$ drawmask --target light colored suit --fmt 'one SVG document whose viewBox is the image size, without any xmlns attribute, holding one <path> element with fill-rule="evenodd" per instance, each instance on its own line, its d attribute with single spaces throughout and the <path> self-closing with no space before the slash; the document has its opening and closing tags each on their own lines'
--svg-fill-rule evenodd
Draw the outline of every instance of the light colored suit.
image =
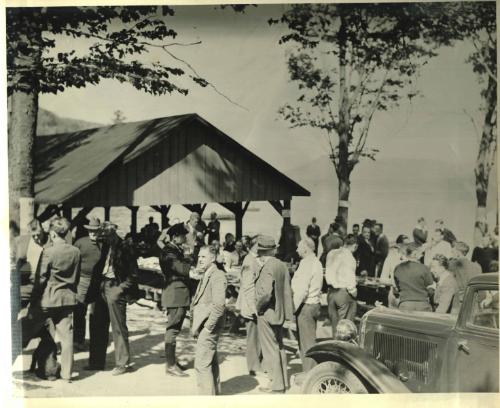
<svg viewBox="0 0 500 408">
<path fill-rule="evenodd" d="M 225 296 L 227 284 L 225 273 L 213 263 L 205 273 L 201 282 L 200 282 L 192 303 L 191 313 L 193 317 L 192 322 L 191 330 L 193 334 L 198 336 L 194 365 L 197 377 L 198 394 L 203 395 L 215 395 L 220 394 L 220 380 L 217 350 L 217 344 L 220 333 L 224 326 Z"/>
</svg>

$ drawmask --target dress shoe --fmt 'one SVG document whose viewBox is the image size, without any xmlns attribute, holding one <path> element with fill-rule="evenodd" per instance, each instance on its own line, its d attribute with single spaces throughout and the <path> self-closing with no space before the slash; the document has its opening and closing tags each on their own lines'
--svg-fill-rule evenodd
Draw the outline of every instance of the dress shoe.
<svg viewBox="0 0 500 408">
<path fill-rule="evenodd" d="M 176 366 L 183 371 L 187 370 L 187 367 L 183 365 L 182 365 L 178 362 L 176 362 Z"/>
<path fill-rule="evenodd" d="M 167 366 L 166 370 L 166 374 L 168 375 L 180 377 L 188 377 L 188 374 L 184 373 L 177 365 L 176 365 L 169 367 Z"/>
<path fill-rule="evenodd" d="M 111 375 L 116 376 L 124 374 L 128 372 L 129 370 L 127 366 L 118 366 L 120 367 L 116 367 L 112 370 Z"/>
</svg>

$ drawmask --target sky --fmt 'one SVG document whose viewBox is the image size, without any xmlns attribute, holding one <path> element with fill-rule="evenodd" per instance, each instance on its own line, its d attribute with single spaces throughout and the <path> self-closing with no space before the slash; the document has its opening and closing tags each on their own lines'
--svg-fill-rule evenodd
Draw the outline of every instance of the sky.
<svg viewBox="0 0 500 408">
<path fill-rule="evenodd" d="M 323 224 L 330 222 L 336 212 L 336 182 L 333 170 L 328 164 L 326 146 L 319 132 L 307 128 L 291 129 L 278 115 L 278 109 L 297 95 L 295 84 L 290 82 L 286 66 L 287 46 L 277 44 L 285 28 L 280 25 L 268 26 L 267 19 L 281 16 L 283 5 L 261 5 L 240 15 L 228 10 L 215 10 L 211 7 L 175 7 L 175 16 L 167 18 L 179 35 L 174 41 L 183 42 L 202 41 L 198 46 L 172 48 L 176 55 L 186 60 L 206 79 L 215 84 L 218 89 L 245 109 L 232 104 L 211 89 L 198 87 L 188 79 L 182 79 L 177 83 L 190 88 L 188 96 L 176 95 L 154 96 L 135 90 L 132 86 L 109 80 L 81 89 L 68 89 L 57 95 L 41 95 L 40 106 L 61 116 L 106 124 L 111 123 L 114 111 L 121 110 L 129 122 L 184 113 L 195 112 L 285 173 L 291 175 L 313 193 L 313 199 L 297 199 L 292 206 L 292 221 L 304 227 L 311 216 L 316 215 Z M 379 210 L 390 201 L 407 202 L 403 208 L 411 207 L 397 225 L 389 227 L 392 234 L 411 228 L 419 214 L 425 214 L 432 219 L 443 217 L 469 237 L 474 217 L 474 188 L 473 169 L 479 140 L 471 121 L 472 116 L 480 129 L 482 120 L 480 90 L 477 79 L 465 60 L 470 50 L 469 44 L 459 42 L 456 46 L 442 49 L 423 69 L 416 85 L 423 95 L 389 112 L 376 113 L 370 129 L 368 145 L 381 149 L 376 161 L 363 162 L 353 171 L 352 213 L 358 222 L 377 213 L 390 224 L 391 212 Z M 148 55 L 151 60 L 169 64 L 174 63 L 163 51 L 159 50 Z M 60 43 L 62 48 L 80 48 L 89 44 L 72 40 Z"/>
</svg>

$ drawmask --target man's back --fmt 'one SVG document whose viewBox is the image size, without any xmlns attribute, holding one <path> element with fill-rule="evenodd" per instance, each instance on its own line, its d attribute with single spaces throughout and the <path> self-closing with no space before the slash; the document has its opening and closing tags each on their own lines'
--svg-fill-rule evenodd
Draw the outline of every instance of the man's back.
<svg viewBox="0 0 500 408">
<path fill-rule="evenodd" d="M 40 269 L 40 285 L 43 292 L 41 303 L 41 307 L 48 307 L 71 306 L 76 304 L 76 285 L 79 277 L 80 257 L 80 251 L 75 247 L 64 242 L 53 245 L 43 251 Z"/>
<path fill-rule="evenodd" d="M 290 276 L 285 264 L 274 257 L 270 257 L 266 261 L 259 273 L 255 283 L 255 287 L 257 308 L 259 315 L 263 315 L 270 324 L 275 325 L 281 325 L 286 320 L 291 320 L 293 313 L 293 308 L 291 291 Z"/>
<path fill-rule="evenodd" d="M 427 287 L 434 283 L 430 270 L 424 265 L 418 262 L 412 261 L 407 261 L 400 264 L 395 268 L 394 275 L 395 282 L 400 295 L 400 302 L 409 301 L 417 301 L 428 302 L 428 294 Z"/>
</svg>

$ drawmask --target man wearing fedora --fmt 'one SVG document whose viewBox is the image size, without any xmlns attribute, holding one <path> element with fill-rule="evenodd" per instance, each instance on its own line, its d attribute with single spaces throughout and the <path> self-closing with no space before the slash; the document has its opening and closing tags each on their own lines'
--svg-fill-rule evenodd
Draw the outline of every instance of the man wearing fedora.
<svg viewBox="0 0 500 408">
<path fill-rule="evenodd" d="M 74 337 L 75 349 L 78 351 L 84 349 L 85 341 L 87 305 L 95 301 L 99 291 L 97 278 L 98 273 L 97 268 L 101 255 L 101 244 L 97 242 L 97 235 L 96 233 L 100 226 L 100 220 L 95 217 L 90 217 L 88 225 L 83 225 L 89 235 L 79 238 L 73 245 L 80 250 L 81 261 L 80 274 L 77 290 L 77 299 L 78 303 L 74 311 Z"/>
<path fill-rule="evenodd" d="M 182 328 L 187 309 L 190 305 L 190 285 L 189 274 L 191 267 L 191 258 L 185 256 L 182 247 L 186 240 L 186 236 L 189 232 L 183 223 L 177 223 L 171 227 L 167 232 L 170 238 L 161 251 L 159 259 L 161 269 L 165 278 L 165 286 L 162 293 L 162 307 L 167 310 L 167 322 L 165 338 L 166 374 L 174 376 L 185 377 L 187 376 L 176 362 L 176 339 Z"/>
<path fill-rule="evenodd" d="M 196 272 L 202 276 L 196 292 L 193 298 L 192 309 L 192 323 L 191 332 L 197 340 L 194 365 L 196 373 L 198 391 L 199 395 L 220 395 L 220 380 L 217 350 L 217 342 L 224 325 L 225 298 L 227 283 L 225 272 L 216 261 L 217 257 L 215 247 L 205 246 L 199 250 Z"/>
<path fill-rule="evenodd" d="M 276 249 L 276 243 L 272 237 L 262 235 L 257 238 L 257 251 L 262 267 L 257 271 L 255 282 L 255 289 L 258 333 L 262 349 L 263 358 L 269 373 L 270 382 L 269 387 L 261 387 L 260 390 L 264 392 L 283 393 L 289 385 L 287 371 L 287 359 L 283 344 L 283 325 L 285 321 L 292 321 L 293 311 L 290 276 L 286 265 L 275 257 Z"/>
</svg>

